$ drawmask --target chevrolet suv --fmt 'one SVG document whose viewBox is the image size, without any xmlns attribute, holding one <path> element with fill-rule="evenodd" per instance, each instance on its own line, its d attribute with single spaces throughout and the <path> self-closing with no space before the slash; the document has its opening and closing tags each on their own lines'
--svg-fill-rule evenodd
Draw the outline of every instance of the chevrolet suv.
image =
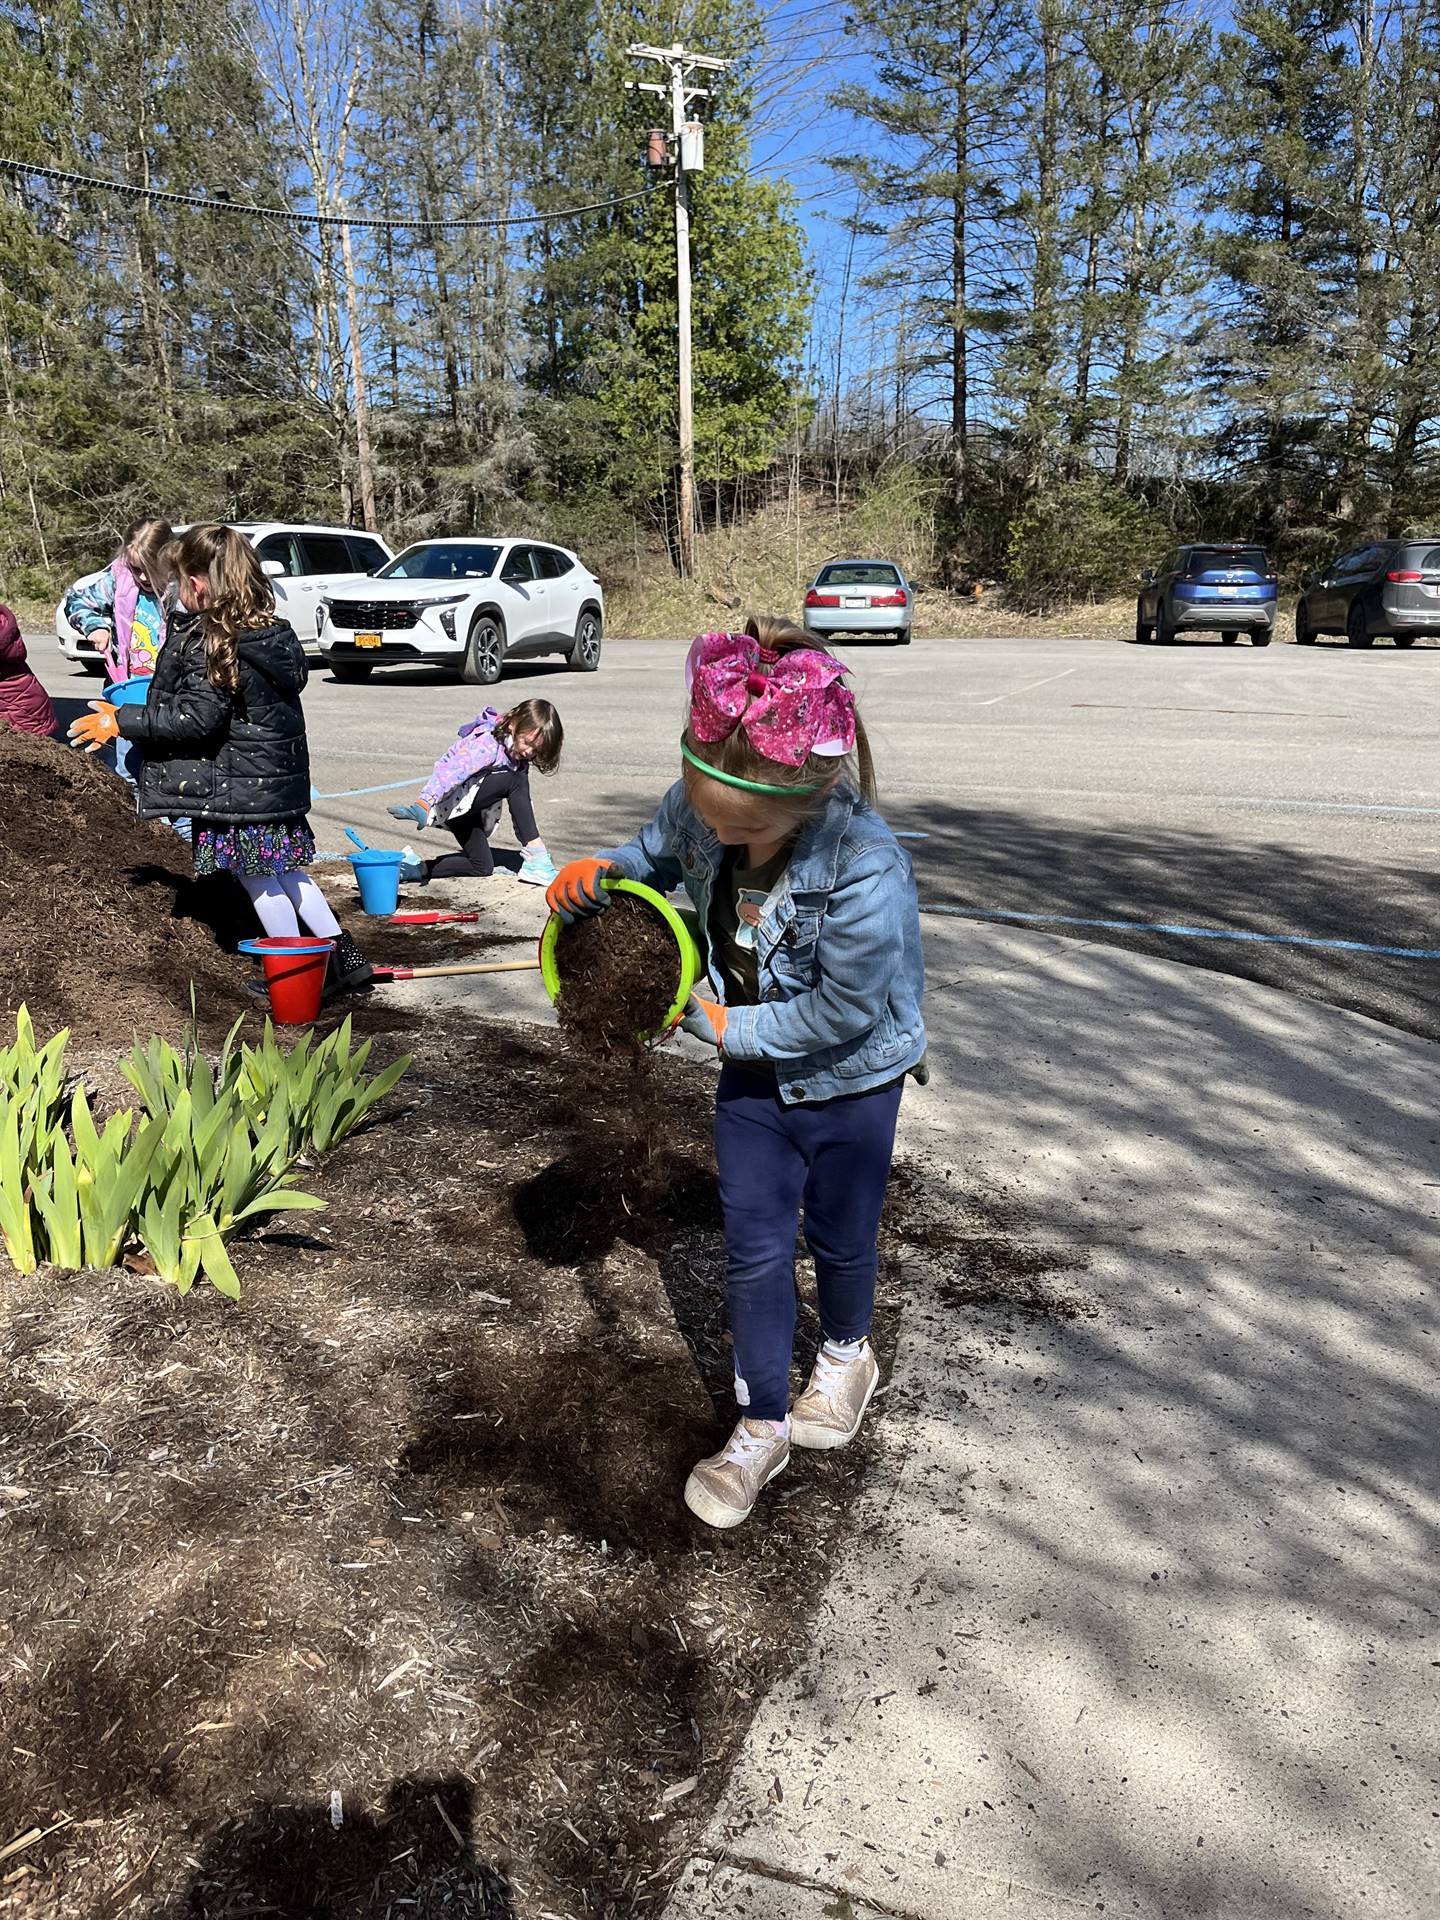
<svg viewBox="0 0 1440 1920">
<path fill-rule="evenodd" d="M 1319 634 L 1343 634 L 1351 647 L 1370 648 L 1377 637 L 1389 636 L 1397 648 L 1409 648 L 1420 635 L 1440 636 L 1440 539 L 1431 538 L 1376 541 L 1340 557 L 1325 571 L 1305 577 L 1295 613 L 1295 638 L 1298 644 L 1312 644 Z"/>
<path fill-rule="evenodd" d="M 1137 604 L 1136 641 L 1171 644 L 1189 631 L 1219 631 L 1224 644 L 1233 644 L 1244 631 L 1254 646 L 1266 646 L 1271 642 L 1277 607 L 1277 578 L 1263 549 L 1249 544 L 1197 544 L 1180 548 L 1167 557 L 1159 571 L 1145 571 Z"/>
<path fill-rule="evenodd" d="M 494 685 L 508 659 L 561 653 L 573 670 L 589 672 L 599 667 L 605 606 L 600 583 L 574 552 L 535 540 L 488 536 L 440 538 L 414 544 L 364 582 L 327 595 L 322 610 L 319 650 L 332 678 L 345 682 L 366 681 L 377 666 L 422 663 L 447 667 L 468 685 Z"/>
</svg>

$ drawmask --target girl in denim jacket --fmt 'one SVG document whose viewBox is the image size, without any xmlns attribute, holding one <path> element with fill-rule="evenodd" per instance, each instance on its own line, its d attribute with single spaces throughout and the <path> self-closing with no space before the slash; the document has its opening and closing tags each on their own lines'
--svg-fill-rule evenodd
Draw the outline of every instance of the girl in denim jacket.
<svg viewBox="0 0 1440 1920">
<path fill-rule="evenodd" d="M 602 909 L 609 898 L 600 881 L 612 871 L 667 892 L 684 883 L 702 928 L 710 993 L 696 995 L 684 1025 L 720 1049 L 715 1141 L 727 1247 L 727 1289 L 741 1417 L 724 1449 L 695 1466 L 684 1489 L 689 1509 L 714 1527 L 738 1526 L 796 1447 L 831 1450 L 853 1439 L 880 1378 L 869 1340 L 877 1269 L 877 1238 L 904 1078 L 924 1060 L 923 967 L 912 864 L 876 811 L 870 754 L 843 665 L 804 632 L 771 619 L 751 619 L 744 634 L 701 635 L 688 654 L 689 715 L 680 746 L 683 771 L 651 821 L 627 845 L 564 866 L 546 894 L 550 907 L 567 919 Z M 823 1344 L 808 1383 L 791 1406 L 789 1390 L 795 1320 L 794 1243 L 803 1208 L 805 1239 L 815 1262 Z"/>
</svg>

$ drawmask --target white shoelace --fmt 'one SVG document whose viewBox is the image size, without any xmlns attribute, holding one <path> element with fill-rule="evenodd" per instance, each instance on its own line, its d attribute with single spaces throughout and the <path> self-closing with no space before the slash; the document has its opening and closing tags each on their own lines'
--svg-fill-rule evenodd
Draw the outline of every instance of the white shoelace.
<svg viewBox="0 0 1440 1920">
<path fill-rule="evenodd" d="M 828 1351 L 824 1343 L 817 1352 L 814 1373 L 814 1386 L 822 1392 L 827 1392 L 838 1383 L 838 1379 L 861 1357 L 865 1350 L 863 1343 L 856 1345 L 852 1353 L 843 1358 Z"/>
<path fill-rule="evenodd" d="M 853 1364 L 853 1360 L 842 1360 L 825 1352 L 823 1348 L 817 1353 L 813 1381 L 814 1387 L 822 1392 L 827 1392 L 837 1383 L 840 1376 Z"/>
<path fill-rule="evenodd" d="M 736 1426 L 721 1456 L 722 1460 L 744 1468 L 768 1450 L 783 1436 L 774 1432 L 764 1435 L 752 1433 L 741 1423 Z"/>
</svg>

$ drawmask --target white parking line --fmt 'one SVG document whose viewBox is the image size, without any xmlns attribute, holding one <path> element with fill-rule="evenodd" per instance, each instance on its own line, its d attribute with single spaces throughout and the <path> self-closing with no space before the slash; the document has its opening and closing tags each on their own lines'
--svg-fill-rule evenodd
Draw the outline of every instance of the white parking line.
<svg viewBox="0 0 1440 1920">
<path fill-rule="evenodd" d="M 1011 689 L 1005 693 L 973 703 L 979 706 L 989 706 L 1058 680 L 1076 672 L 1077 668 L 1072 667 L 1064 670 L 1060 673 Z"/>
</svg>

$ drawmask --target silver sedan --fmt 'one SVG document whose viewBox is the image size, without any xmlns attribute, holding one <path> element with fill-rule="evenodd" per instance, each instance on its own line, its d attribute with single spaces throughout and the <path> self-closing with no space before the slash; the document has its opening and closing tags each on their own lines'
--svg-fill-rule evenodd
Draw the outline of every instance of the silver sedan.
<svg viewBox="0 0 1440 1920">
<path fill-rule="evenodd" d="M 916 592 L 897 564 L 885 560 L 837 559 L 822 565 L 805 594 L 803 621 L 807 631 L 826 636 L 845 634 L 884 636 L 901 645 L 910 643 Z"/>
</svg>

